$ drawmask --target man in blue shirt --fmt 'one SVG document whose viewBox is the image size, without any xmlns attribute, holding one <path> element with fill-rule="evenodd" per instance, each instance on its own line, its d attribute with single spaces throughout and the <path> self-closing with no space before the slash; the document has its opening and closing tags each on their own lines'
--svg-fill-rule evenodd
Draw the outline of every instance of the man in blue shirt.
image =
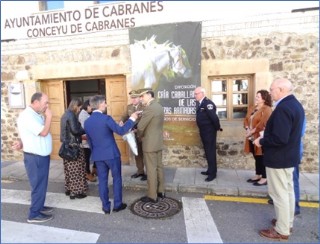
<svg viewBox="0 0 320 244">
<path fill-rule="evenodd" d="M 28 217 L 27 222 L 32 223 L 41 223 L 53 219 L 53 208 L 44 206 L 47 191 L 50 162 L 50 155 L 52 151 L 52 137 L 50 133 L 50 128 L 52 117 L 52 113 L 49 107 L 48 95 L 38 92 L 32 95 L 31 100 L 31 104 L 23 111 L 19 115 L 17 122 L 19 133 L 21 140 L 15 143 L 12 148 L 15 149 L 23 149 L 24 155 L 24 163 L 31 188 L 31 204 Z"/>
</svg>

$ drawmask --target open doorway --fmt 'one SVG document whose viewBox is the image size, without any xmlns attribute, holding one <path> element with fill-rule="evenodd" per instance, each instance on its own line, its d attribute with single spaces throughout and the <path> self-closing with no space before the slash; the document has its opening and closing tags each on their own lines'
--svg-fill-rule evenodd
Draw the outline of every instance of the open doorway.
<svg viewBox="0 0 320 244">
<path fill-rule="evenodd" d="M 66 80 L 65 82 L 66 86 L 66 90 L 67 106 L 73 98 L 80 98 L 83 102 L 90 98 L 91 96 L 98 95 L 102 95 L 106 96 L 105 85 L 105 79 L 90 79 L 86 80 Z"/>
<path fill-rule="evenodd" d="M 82 79 L 78 78 L 67 80 L 42 80 L 40 83 L 41 91 L 48 95 L 50 103 L 50 108 L 53 113 L 52 124 L 50 129 L 53 139 L 53 150 L 51 156 L 52 159 L 62 159 L 57 155 L 61 144 L 60 139 L 60 120 L 72 98 L 79 97 L 82 99 L 87 99 L 91 96 L 99 94 L 105 96 L 107 101 L 107 112 L 115 121 L 119 121 L 127 106 L 127 94 L 126 77 L 122 75 L 116 76 L 108 76 L 101 79 L 93 78 Z M 115 135 L 115 138 L 121 153 L 121 160 L 123 164 L 129 164 L 129 148 L 126 141 L 123 140 L 121 136 Z"/>
</svg>

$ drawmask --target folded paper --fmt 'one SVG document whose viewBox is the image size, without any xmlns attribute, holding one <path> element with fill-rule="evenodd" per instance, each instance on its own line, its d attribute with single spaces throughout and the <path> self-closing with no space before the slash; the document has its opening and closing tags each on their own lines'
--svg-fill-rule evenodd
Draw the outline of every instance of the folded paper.
<svg viewBox="0 0 320 244">
<path fill-rule="evenodd" d="M 129 146 L 133 153 L 137 156 L 138 154 L 137 141 L 136 143 L 135 133 L 132 131 L 129 132 L 123 136 L 123 140 L 127 141 L 129 145 Z"/>
</svg>

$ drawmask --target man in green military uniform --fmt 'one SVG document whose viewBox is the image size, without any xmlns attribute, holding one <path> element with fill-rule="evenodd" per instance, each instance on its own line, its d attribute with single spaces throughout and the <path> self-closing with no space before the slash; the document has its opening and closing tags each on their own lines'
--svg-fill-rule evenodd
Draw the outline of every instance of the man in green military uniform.
<svg viewBox="0 0 320 244">
<path fill-rule="evenodd" d="M 154 98 L 154 92 L 150 89 L 142 89 L 139 90 L 141 102 L 145 107 L 143 111 L 142 116 L 138 124 L 137 131 L 138 136 L 142 141 L 142 148 L 144 156 L 144 160 L 146 167 L 148 178 L 147 184 L 148 186 L 148 191 L 147 196 L 141 198 L 141 202 L 150 202 L 154 203 L 158 201 L 158 198 L 165 198 L 164 187 L 164 178 L 162 158 L 163 144 L 163 135 L 164 113 L 163 108 Z"/>
<path fill-rule="evenodd" d="M 129 92 L 130 100 L 131 98 L 131 103 L 127 106 L 127 110 L 126 111 L 121 118 L 120 125 L 121 125 L 128 120 L 132 113 L 143 110 L 144 106 L 141 104 L 139 95 L 136 90 L 133 90 Z M 137 138 L 137 134 L 135 132 L 136 138 L 138 151 L 138 155 L 135 156 L 136 165 L 137 169 L 137 172 L 130 177 L 132 178 L 136 178 L 141 177 L 141 181 L 143 181 L 147 180 L 147 176 L 144 172 L 143 154 L 142 147 L 142 141 Z M 136 129 L 139 121 L 141 117 L 141 113 L 136 121 L 136 125 L 132 129 Z"/>
</svg>

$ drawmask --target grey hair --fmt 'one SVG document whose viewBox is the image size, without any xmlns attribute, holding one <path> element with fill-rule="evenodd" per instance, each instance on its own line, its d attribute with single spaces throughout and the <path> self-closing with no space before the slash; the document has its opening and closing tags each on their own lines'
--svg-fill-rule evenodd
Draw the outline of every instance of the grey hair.
<svg viewBox="0 0 320 244">
<path fill-rule="evenodd" d="M 104 102 L 106 101 L 105 96 L 101 95 L 96 95 L 90 98 L 90 105 L 94 111 L 95 110 L 98 109 L 99 105 Z"/>
<path fill-rule="evenodd" d="M 201 87 L 197 87 L 196 90 L 201 90 L 199 91 L 205 95 L 206 93 L 205 88 Z"/>
</svg>

